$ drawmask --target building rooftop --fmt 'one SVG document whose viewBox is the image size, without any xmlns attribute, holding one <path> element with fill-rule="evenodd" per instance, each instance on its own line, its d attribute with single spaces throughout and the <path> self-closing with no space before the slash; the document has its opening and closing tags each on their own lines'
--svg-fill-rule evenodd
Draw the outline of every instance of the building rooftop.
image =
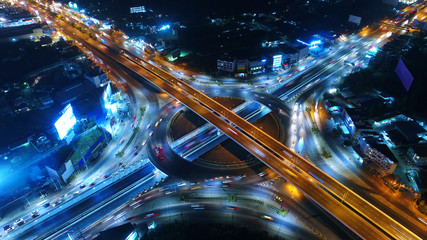
<svg viewBox="0 0 427 240">
<path fill-rule="evenodd" d="M 424 145 L 415 145 L 411 146 L 411 147 L 418 156 L 423 157 L 427 157 L 427 144 L 422 144 Z"/>
<path fill-rule="evenodd" d="M 27 25 L 16 27 L 5 28 L 1 29 L 0 27 L 0 38 L 6 38 L 15 36 L 19 36 L 27 34 L 33 33 L 33 30 L 37 28 L 41 28 L 41 25 L 39 24 L 30 24 L 32 25 Z"/>
<path fill-rule="evenodd" d="M 120 240 L 129 239 L 127 238 L 134 230 L 135 232 L 135 228 L 131 223 L 127 223 L 122 225 L 105 230 L 100 232 L 98 236 L 94 239 L 97 240 Z"/>
<path fill-rule="evenodd" d="M 395 163 L 398 163 L 398 161 L 397 159 L 389 148 L 386 144 L 379 144 L 376 142 L 371 142 L 369 145 L 374 148 L 380 152 L 385 156 Z"/>
<path fill-rule="evenodd" d="M 425 129 L 416 122 L 414 121 L 398 121 L 392 124 L 394 125 L 394 126 L 396 130 L 397 130 L 404 136 L 407 141 L 413 141 L 419 138 L 418 134 L 426 134 L 427 132 Z"/>
</svg>

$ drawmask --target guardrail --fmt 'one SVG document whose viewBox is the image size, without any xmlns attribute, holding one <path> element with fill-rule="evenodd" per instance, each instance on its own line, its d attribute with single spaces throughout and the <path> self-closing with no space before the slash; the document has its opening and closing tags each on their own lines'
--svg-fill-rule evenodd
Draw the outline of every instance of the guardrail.
<svg viewBox="0 0 427 240">
<path fill-rule="evenodd" d="M 170 147 L 173 149 L 177 147 L 191 139 L 202 133 L 210 128 L 214 126 L 212 124 L 206 123 L 200 127 L 190 132 L 176 140 L 170 143 Z M 239 112 L 251 104 L 255 102 L 252 101 L 247 101 L 243 103 L 236 107 L 231 110 L 232 111 L 235 113 L 237 113 Z"/>
</svg>

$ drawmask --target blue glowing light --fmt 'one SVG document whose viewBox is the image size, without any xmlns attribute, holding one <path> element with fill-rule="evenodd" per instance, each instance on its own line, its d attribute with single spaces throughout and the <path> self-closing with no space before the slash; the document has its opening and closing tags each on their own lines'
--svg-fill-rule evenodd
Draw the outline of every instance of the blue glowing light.
<svg viewBox="0 0 427 240">
<path fill-rule="evenodd" d="M 73 112 L 72 108 L 70 104 L 69 104 L 64 108 L 63 113 L 63 114 L 55 123 L 55 128 L 56 128 L 59 135 L 59 138 L 62 139 L 66 136 L 68 132 L 76 123 L 76 119 Z"/>
<path fill-rule="evenodd" d="M 315 40 L 317 41 L 313 41 L 309 44 L 311 45 L 314 45 L 321 44 L 321 40 Z"/>
<path fill-rule="evenodd" d="M 301 40 L 297 39 L 297 43 L 298 42 L 304 45 L 310 46 L 311 45 Z"/>
<path fill-rule="evenodd" d="M 125 240 L 136 240 L 138 237 L 138 235 L 136 231 L 133 231 L 130 235 L 129 234 Z"/>
<path fill-rule="evenodd" d="M 169 29 L 170 29 L 170 25 L 168 23 L 167 25 L 163 25 L 163 26 L 159 28 L 159 31 L 163 31 Z"/>
</svg>

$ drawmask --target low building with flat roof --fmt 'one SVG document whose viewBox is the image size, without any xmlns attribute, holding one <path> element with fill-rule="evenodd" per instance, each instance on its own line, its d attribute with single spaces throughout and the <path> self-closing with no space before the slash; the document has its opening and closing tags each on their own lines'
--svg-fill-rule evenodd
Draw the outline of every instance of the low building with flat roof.
<svg viewBox="0 0 427 240">
<path fill-rule="evenodd" d="M 427 144 L 422 144 L 424 145 L 416 145 L 410 146 L 407 152 L 408 157 L 418 166 L 427 166 Z"/>
</svg>

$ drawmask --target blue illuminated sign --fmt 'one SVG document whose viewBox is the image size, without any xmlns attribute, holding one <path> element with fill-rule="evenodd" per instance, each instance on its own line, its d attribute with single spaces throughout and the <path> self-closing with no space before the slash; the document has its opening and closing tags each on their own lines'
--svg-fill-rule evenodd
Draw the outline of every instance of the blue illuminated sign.
<svg viewBox="0 0 427 240">
<path fill-rule="evenodd" d="M 170 25 L 163 25 L 160 29 L 159 27 L 159 31 L 161 31 L 165 30 L 170 29 Z"/>
<path fill-rule="evenodd" d="M 273 68 L 276 68 L 281 66 L 282 62 L 282 55 L 276 55 L 274 56 L 273 57 Z"/>
<path fill-rule="evenodd" d="M 55 123 L 55 128 L 56 128 L 59 135 L 59 137 L 61 140 L 66 136 L 68 132 L 76 123 L 76 119 L 73 112 L 72 108 L 70 104 L 69 104 L 64 108 L 63 113 L 63 114 Z"/>
<path fill-rule="evenodd" d="M 321 40 L 315 40 L 317 41 L 313 41 L 309 44 L 311 45 L 314 45 L 321 44 Z"/>
</svg>

